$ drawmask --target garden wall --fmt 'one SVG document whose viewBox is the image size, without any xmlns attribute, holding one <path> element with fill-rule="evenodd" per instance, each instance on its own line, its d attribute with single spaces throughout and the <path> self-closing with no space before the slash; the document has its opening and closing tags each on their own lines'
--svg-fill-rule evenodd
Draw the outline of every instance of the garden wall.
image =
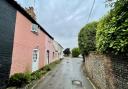
<svg viewBox="0 0 128 89">
<path fill-rule="evenodd" d="M 108 56 L 100 54 L 98 54 L 93 52 L 89 54 L 90 55 L 85 58 L 85 69 L 88 75 L 88 76 L 92 81 L 98 88 L 99 89 L 128 89 L 128 57 L 122 56 Z"/>
</svg>

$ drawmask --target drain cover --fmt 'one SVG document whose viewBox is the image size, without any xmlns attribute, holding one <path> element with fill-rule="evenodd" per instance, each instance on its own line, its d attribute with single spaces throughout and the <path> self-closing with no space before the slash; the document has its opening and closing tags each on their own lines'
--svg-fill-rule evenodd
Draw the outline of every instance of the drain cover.
<svg viewBox="0 0 128 89">
<path fill-rule="evenodd" d="M 82 86 L 82 82 L 78 80 L 73 80 L 72 83 L 74 85 L 83 87 Z"/>
</svg>

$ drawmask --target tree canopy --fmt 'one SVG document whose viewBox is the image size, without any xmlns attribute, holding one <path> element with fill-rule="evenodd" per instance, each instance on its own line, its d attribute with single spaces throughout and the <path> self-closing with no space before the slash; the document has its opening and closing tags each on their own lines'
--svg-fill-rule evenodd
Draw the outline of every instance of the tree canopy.
<svg viewBox="0 0 128 89">
<path fill-rule="evenodd" d="M 97 50 L 104 53 L 108 53 L 110 52 L 116 54 L 124 53 L 128 53 L 128 0 L 117 0 L 114 5 L 113 9 L 111 9 L 111 11 L 105 16 L 100 20 L 98 25 L 96 37 Z"/>
<path fill-rule="evenodd" d="M 72 57 L 78 57 L 80 55 L 80 51 L 79 48 L 73 48 L 72 51 Z"/>
<path fill-rule="evenodd" d="M 95 44 L 96 44 L 95 38 L 96 40 L 95 35 L 96 37 L 96 33 L 97 23 L 99 22 L 92 22 L 87 24 L 80 30 L 78 38 L 78 41 L 79 47 L 82 54 L 88 54 L 89 51 L 94 51 L 96 48 Z"/>
<path fill-rule="evenodd" d="M 66 48 L 63 52 L 65 56 L 69 56 L 71 54 L 70 49 L 71 48 Z"/>
</svg>

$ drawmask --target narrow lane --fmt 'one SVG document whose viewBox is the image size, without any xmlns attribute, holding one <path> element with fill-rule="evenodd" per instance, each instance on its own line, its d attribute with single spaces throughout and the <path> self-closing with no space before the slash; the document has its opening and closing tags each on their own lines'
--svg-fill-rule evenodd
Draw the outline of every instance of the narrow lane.
<svg viewBox="0 0 128 89">
<path fill-rule="evenodd" d="M 54 69 L 56 70 L 54 70 L 43 80 L 38 84 L 39 85 L 34 88 L 36 89 L 93 89 L 92 85 L 91 84 L 88 80 L 84 75 L 82 71 L 81 64 L 82 66 L 82 59 L 80 58 L 65 58 L 60 65 L 56 66 L 58 67 Z"/>
</svg>

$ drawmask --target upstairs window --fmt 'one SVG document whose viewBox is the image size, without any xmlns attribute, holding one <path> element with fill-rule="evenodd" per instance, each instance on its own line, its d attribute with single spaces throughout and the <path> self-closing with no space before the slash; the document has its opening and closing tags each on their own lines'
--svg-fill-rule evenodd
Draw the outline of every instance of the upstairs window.
<svg viewBox="0 0 128 89">
<path fill-rule="evenodd" d="M 32 24 L 32 30 L 31 31 L 35 33 L 38 33 L 38 25 L 34 24 Z"/>
</svg>

